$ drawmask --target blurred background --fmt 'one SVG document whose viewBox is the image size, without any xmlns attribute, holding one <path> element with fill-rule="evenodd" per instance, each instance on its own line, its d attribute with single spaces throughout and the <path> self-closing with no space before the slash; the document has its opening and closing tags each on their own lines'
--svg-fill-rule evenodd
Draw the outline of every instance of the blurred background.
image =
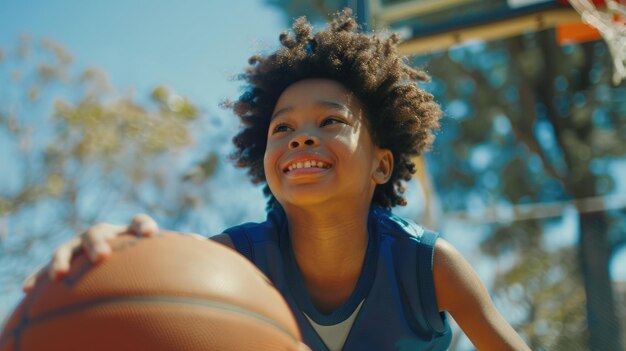
<svg viewBox="0 0 626 351">
<path fill-rule="evenodd" d="M 565 1 L 473 0 L 268 0 L 208 1 L 132 0 L 86 1 L 0 0 L 0 321 L 8 316 L 21 297 L 21 280 L 36 267 L 47 262 L 56 247 L 96 222 L 126 223 L 138 211 L 154 216 L 162 227 L 211 235 L 243 221 L 263 221 L 265 204 L 260 188 L 252 186 L 243 172 L 234 168 L 228 158 L 238 122 L 231 112 L 219 106 L 227 99 L 236 99 L 241 92 L 237 76 L 246 66 L 248 56 L 277 48 L 279 35 L 296 17 L 306 15 L 320 27 L 332 12 L 351 5 L 365 30 L 398 31 L 404 39 L 400 49 L 411 57 L 410 63 L 427 71 L 433 79 L 422 87 L 434 94 L 446 113 L 432 151 L 417 161 L 420 169 L 407 190 L 409 205 L 396 211 L 442 233 L 473 264 L 489 288 L 498 307 L 534 350 L 623 350 L 626 337 L 626 82 L 616 78 L 610 48 L 597 32 L 566 27 L 581 18 Z M 456 332 L 451 350 L 473 350 L 461 332 Z"/>
</svg>

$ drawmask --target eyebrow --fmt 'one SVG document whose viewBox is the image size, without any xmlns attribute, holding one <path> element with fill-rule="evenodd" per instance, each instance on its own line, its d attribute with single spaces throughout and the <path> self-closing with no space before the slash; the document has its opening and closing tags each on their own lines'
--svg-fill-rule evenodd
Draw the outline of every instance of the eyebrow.
<svg viewBox="0 0 626 351">
<path fill-rule="evenodd" d="M 320 100 L 315 102 L 315 106 L 328 107 L 337 110 L 345 111 L 348 115 L 352 116 L 351 110 L 345 105 L 341 103 L 335 101 L 327 100 Z M 285 113 L 293 111 L 296 108 L 293 106 L 288 106 L 277 111 L 273 114 L 270 120 L 273 120 L 279 116 Z"/>
</svg>

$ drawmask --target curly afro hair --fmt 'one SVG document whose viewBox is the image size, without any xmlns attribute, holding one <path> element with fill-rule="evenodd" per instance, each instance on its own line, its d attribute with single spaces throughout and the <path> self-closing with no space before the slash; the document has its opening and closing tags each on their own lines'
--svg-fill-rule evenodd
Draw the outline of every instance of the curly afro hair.
<svg viewBox="0 0 626 351">
<path fill-rule="evenodd" d="M 275 105 L 283 91 L 292 84 L 303 79 L 316 78 L 330 79 L 340 83 L 355 94 L 364 107 L 370 133 L 374 141 L 379 147 L 389 149 L 394 155 L 394 168 L 389 182 L 376 187 L 372 202 L 386 208 L 406 204 L 403 181 L 408 181 L 417 170 L 412 159 L 430 147 L 434 139 L 433 130 L 439 127 L 440 108 L 431 95 L 418 87 L 417 81 L 428 81 L 429 77 L 425 73 L 407 65 L 405 57 L 399 54 L 396 47 L 400 37 L 396 33 L 387 38 L 358 32 L 358 25 L 348 9 L 334 15 L 326 29 L 313 33 L 312 25 L 303 17 L 296 20 L 292 27 L 293 33 L 285 32 L 280 35 L 281 48 L 268 56 L 254 55 L 249 60 L 250 66 L 238 77 L 247 83 L 243 94 L 233 103 L 229 104 L 242 122 L 242 129 L 233 139 L 236 149 L 232 157 L 238 167 L 247 168 L 254 184 L 266 182 L 263 163 L 270 120 Z M 276 201 L 266 183 L 264 193 L 270 197 L 268 207 Z"/>
</svg>

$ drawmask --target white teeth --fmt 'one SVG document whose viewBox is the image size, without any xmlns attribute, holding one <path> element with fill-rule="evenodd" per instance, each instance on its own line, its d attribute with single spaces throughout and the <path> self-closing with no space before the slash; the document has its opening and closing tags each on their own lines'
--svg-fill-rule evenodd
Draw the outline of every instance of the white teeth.
<svg viewBox="0 0 626 351">
<path fill-rule="evenodd" d="M 297 162 L 292 164 L 287 167 L 288 171 L 291 171 L 295 169 L 310 168 L 314 167 L 315 168 L 323 168 L 325 169 L 330 167 L 325 163 L 320 161 L 310 160 L 306 160 L 308 161 L 301 162 Z"/>
</svg>

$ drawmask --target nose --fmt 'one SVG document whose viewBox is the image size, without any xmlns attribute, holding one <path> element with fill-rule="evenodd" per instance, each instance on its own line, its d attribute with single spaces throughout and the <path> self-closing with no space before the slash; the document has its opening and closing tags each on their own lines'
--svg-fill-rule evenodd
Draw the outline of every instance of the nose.
<svg viewBox="0 0 626 351">
<path fill-rule="evenodd" d="M 292 149 L 296 149 L 303 146 L 316 146 L 320 143 L 317 137 L 307 133 L 300 133 L 292 138 L 289 143 L 289 148 Z"/>
</svg>

